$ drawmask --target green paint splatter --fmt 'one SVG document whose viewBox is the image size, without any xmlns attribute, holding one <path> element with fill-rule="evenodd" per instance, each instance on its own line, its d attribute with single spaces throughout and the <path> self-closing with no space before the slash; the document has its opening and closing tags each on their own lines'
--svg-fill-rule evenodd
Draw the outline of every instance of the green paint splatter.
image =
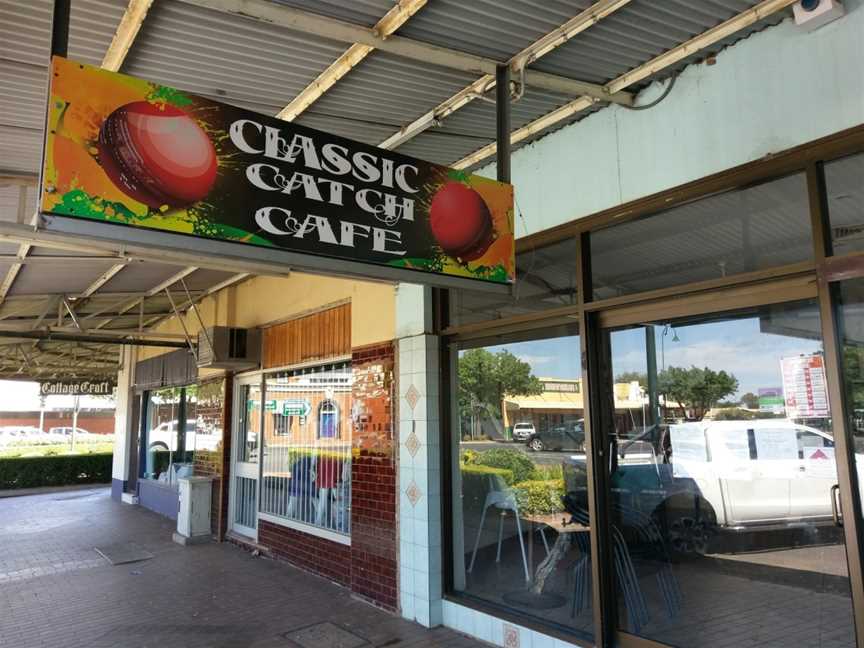
<svg viewBox="0 0 864 648">
<path fill-rule="evenodd" d="M 147 97 L 148 102 L 162 102 L 170 104 L 177 107 L 184 107 L 192 104 L 193 100 L 181 91 L 176 89 L 159 85 L 155 85 Z"/>
<path fill-rule="evenodd" d="M 470 178 L 471 174 L 463 170 L 450 168 L 447 172 L 447 177 L 451 180 L 467 184 L 470 184 Z"/>
<path fill-rule="evenodd" d="M 439 272 L 443 271 L 444 264 L 443 259 L 439 258 L 432 259 L 422 258 L 402 258 L 388 262 L 388 265 L 404 268 L 434 272 Z"/>
<path fill-rule="evenodd" d="M 91 196 L 82 190 L 74 189 L 64 194 L 60 203 L 54 206 L 51 211 L 57 213 L 82 217 L 98 220 L 128 223 L 142 219 L 143 215 L 135 213 L 122 203 L 102 200 L 102 198 Z"/>
</svg>

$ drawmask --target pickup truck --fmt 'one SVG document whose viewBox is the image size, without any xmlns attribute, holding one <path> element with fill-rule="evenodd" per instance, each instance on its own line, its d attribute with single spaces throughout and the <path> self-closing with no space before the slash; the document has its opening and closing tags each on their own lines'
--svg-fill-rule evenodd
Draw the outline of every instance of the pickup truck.
<svg viewBox="0 0 864 648">
<path fill-rule="evenodd" d="M 833 523 L 839 513 L 834 490 L 837 479 L 833 437 L 827 432 L 786 420 L 763 419 L 744 421 L 707 421 L 649 428 L 629 439 L 618 439 L 610 444 L 611 489 L 614 512 L 622 525 L 638 516 L 650 516 L 663 529 L 673 551 L 679 554 L 705 553 L 710 540 L 719 531 L 734 532 L 791 528 Z M 860 484 L 864 493 L 864 454 L 856 456 Z M 571 471 L 585 460 L 575 455 L 569 462 Z"/>
</svg>

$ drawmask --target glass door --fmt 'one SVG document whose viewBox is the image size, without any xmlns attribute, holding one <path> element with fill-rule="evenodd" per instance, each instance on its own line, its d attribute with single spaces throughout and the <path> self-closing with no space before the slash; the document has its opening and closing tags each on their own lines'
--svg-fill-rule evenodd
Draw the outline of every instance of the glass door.
<svg viewBox="0 0 864 648">
<path fill-rule="evenodd" d="M 229 517 L 233 531 L 257 540 L 257 521 L 259 476 L 262 412 L 261 376 L 238 379 L 235 384 L 234 420 L 232 446 L 231 491 Z"/>
<path fill-rule="evenodd" d="M 838 449 L 835 445 L 835 424 L 826 376 L 819 303 L 815 298 L 714 314 L 656 319 L 645 312 L 663 312 L 656 304 L 637 315 L 632 323 L 609 320 L 601 335 L 601 429 L 593 434 L 603 449 L 608 523 L 602 531 L 611 549 L 607 567 L 613 592 L 616 629 L 621 645 L 660 644 L 685 647 L 739 646 L 784 648 L 795 645 L 840 648 L 857 646 L 844 532 L 837 514 Z"/>
</svg>

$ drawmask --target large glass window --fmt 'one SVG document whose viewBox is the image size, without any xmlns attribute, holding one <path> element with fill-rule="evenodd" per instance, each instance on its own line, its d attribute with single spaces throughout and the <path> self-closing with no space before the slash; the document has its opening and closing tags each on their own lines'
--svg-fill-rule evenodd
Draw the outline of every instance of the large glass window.
<svg viewBox="0 0 864 648">
<path fill-rule="evenodd" d="M 594 232 L 590 236 L 593 299 L 603 299 L 711 279 L 809 260 L 813 254 L 812 239 L 806 179 L 801 173 L 743 189 L 732 191 L 700 199 L 666 211 Z"/>
<path fill-rule="evenodd" d="M 451 305 L 450 324 L 456 326 L 504 318 L 577 304 L 576 274 L 577 264 L 577 247 L 575 239 L 571 238 L 545 247 L 523 251 L 516 256 L 516 280 L 511 297 L 493 293 L 467 290 L 450 290 Z"/>
<path fill-rule="evenodd" d="M 352 375 L 348 364 L 272 374 L 265 377 L 264 439 L 260 511 L 276 518 L 311 525 L 341 534 L 350 534 L 351 458 L 351 397 Z"/>
<path fill-rule="evenodd" d="M 611 368 L 602 437 L 609 473 L 609 538 L 617 597 L 617 628 L 675 646 L 829 647 L 855 646 L 855 639 L 843 532 L 832 520 L 832 488 L 837 481 L 832 420 L 829 407 L 818 308 L 814 300 L 720 316 L 657 322 L 607 332 Z"/>
<path fill-rule="evenodd" d="M 858 154 L 827 163 L 824 167 L 833 252 L 837 255 L 864 250 L 864 154 Z"/>
<path fill-rule="evenodd" d="M 142 453 L 144 457 L 141 468 L 141 478 L 155 480 L 170 485 L 175 485 L 178 477 L 189 476 L 192 472 L 196 443 L 200 437 L 203 446 L 218 442 L 214 435 L 198 434 L 197 411 L 197 386 L 167 388 L 146 392 L 144 398 L 145 404 L 142 423 Z"/>
<path fill-rule="evenodd" d="M 592 617 L 590 609 L 591 562 L 587 514 L 587 482 L 584 467 L 584 430 L 579 338 L 571 333 L 555 337 L 460 350 L 456 369 L 458 384 L 458 419 L 453 446 L 453 589 L 458 593 L 525 617 L 539 619 L 586 638 L 592 637 Z"/>
</svg>

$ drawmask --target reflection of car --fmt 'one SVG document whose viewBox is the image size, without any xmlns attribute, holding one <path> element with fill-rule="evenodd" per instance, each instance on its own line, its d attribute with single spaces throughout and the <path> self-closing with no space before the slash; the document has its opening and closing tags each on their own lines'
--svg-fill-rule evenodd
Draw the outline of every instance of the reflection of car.
<svg viewBox="0 0 864 648">
<path fill-rule="evenodd" d="M 534 424 L 530 422 L 520 422 L 513 425 L 512 437 L 514 441 L 527 441 L 535 432 Z"/>
<path fill-rule="evenodd" d="M 649 428 L 636 437 L 614 442 L 614 469 L 611 486 L 619 508 L 650 515 L 663 527 L 673 548 L 681 553 L 703 553 L 711 535 L 716 530 L 739 531 L 790 528 L 832 522 L 832 488 L 837 482 L 833 437 L 825 432 L 786 420 L 765 419 L 746 421 L 711 421 Z M 864 456 L 858 455 L 859 482 L 864 476 Z"/>
<path fill-rule="evenodd" d="M 186 435 L 185 449 L 190 450 L 202 450 L 211 451 L 216 450 L 221 439 L 221 435 L 216 433 L 215 429 L 197 425 L 197 419 L 188 419 L 185 424 Z M 178 421 L 164 421 L 149 431 L 148 440 L 148 450 L 159 451 L 177 451 L 178 439 Z"/>
<path fill-rule="evenodd" d="M 535 451 L 549 450 L 556 451 L 575 451 L 580 452 L 584 450 L 585 437 L 584 432 L 584 421 L 580 419 L 574 422 L 553 426 L 530 437 L 527 442 L 528 447 Z"/>
<path fill-rule="evenodd" d="M 82 428 L 64 427 L 53 427 L 49 429 L 48 433 L 52 435 L 64 436 L 67 437 L 71 436 L 74 430 L 76 435 L 86 435 L 90 434 L 88 431 Z"/>
</svg>

